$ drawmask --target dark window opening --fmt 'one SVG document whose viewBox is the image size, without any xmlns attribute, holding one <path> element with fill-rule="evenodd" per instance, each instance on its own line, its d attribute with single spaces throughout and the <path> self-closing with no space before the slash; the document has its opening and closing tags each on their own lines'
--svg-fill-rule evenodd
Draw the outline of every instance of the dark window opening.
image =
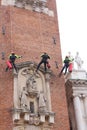
<svg viewBox="0 0 87 130">
<path fill-rule="evenodd" d="M 74 130 L 72 128 L 72 124 L 70 119 L 69 118 L 70 126 L 70 130 Z"/>
<path fill-rule="evenodd" d="M 34 102 L 30 102 L 30 109 L 31 113 L 34 113 Z"/>
</svg>

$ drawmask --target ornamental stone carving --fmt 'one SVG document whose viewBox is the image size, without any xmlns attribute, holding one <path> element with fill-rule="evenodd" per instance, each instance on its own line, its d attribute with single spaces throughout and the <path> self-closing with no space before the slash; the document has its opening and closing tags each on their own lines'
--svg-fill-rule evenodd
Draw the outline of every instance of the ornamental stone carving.
<svg viewBox="0 0 87 130">
<path fill-rule="evenodd" d="M 28 78 L 26 82 L 26 86 L 28 90 L 28 92 L 36 92 L 37 88 L 37 84 L 34 77 L 30 77 L 32 78 Z"/>
<path fill-rule="evenodd" d="M 47 4 L 48 0 L 1 0 L 1 5 L 5 5 L 6 6 L 11 5 L 15 7 L 19 7 L 20 8 L 29 10 L 38 12 L 39 13 L 43 13 L 48 15 L 52 17 L 54 17 L 54 13 L 52 9 L 51 11 L 47 6 Z"/>
<path fill-rule="evenodd" d="M 19 124 L 28 124 L 30 129 L 30 125 L 38 126 L 39 125 L 42 123 L 46 123 L 47 122 L 46 117 L 48 117 L 48 124 L 50 123 L 54 123 L 54 114 L 51 114 L 54 112 L 51 112 L 51 102 L 50 93 L 50 88 L 49 81 L 50 79 L 51 78 L 47 78 L 51 74 L 47 73 L 47 77 L 46 77 L 46 73 L 45 75 L 43 69 L 42 72 L 40 71 L 39 70 L 37 74 L 35 71 L 36 70 L 35 65 L 29 62 L 29 63 L 24 64 L 17 66 L 18 68 L 18 73 L 16 76 L 14 72 L 14 101 L 13 118 L 13 122 L 18 125 Z M 19 128 L 17 129 L 19 130 Z"/>
</svg>

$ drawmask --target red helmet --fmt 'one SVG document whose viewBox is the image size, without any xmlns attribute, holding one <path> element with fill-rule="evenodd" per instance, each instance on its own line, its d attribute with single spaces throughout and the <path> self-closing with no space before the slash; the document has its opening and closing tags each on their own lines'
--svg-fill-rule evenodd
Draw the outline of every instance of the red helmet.
<svg viewBox="0 0 87 130">
<path fill-rule="evenodd" d="M 16 54 L 12 51 L 11 54 L 14 55 Z"/>
<path fill-rule="evenodd" d="M 12 50 L 11 54 L 15 54 Z"/>
</svg>

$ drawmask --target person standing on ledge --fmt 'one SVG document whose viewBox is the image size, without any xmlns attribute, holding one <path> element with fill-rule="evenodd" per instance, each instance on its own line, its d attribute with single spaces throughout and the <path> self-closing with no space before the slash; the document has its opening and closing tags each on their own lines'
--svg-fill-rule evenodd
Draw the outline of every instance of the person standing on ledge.
<svg viewBox="0 0 87 130">
<path fill-rule="evenodd" d="M 48 63 L 48 59 L 50 59 L 50 57 L 45 51 L 44 54 L 41 55 L 41 59 L 42 58 L 40 62 L 37 67 L 36 72 L 37 72 L 39 68 L 42 63 L 44 64 L 44 71 L 46 72 L 47 71 L 47 67 L 46 66 Z"/>
</svg>

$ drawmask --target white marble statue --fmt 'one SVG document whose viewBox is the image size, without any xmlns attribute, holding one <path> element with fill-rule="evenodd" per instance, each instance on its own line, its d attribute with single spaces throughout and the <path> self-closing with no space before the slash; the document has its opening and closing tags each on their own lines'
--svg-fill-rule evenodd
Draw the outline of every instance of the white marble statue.
<svg viewBox="0 0 87 130">
<path fill-rule="evenodd" d="M 75 61 L 77 65 L 78 70 L 81 70 L 82 68 L 83 60 L 80 58 L 79 53 L 80 52 L 77 52 L 75 57 Z"/>
</svg>

